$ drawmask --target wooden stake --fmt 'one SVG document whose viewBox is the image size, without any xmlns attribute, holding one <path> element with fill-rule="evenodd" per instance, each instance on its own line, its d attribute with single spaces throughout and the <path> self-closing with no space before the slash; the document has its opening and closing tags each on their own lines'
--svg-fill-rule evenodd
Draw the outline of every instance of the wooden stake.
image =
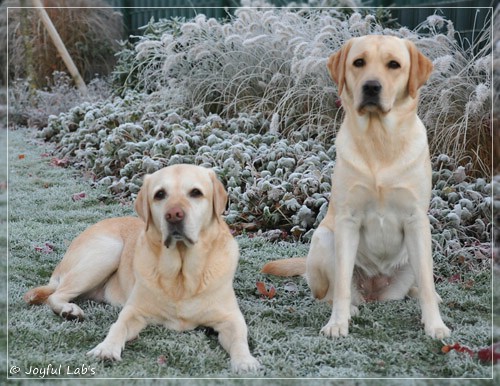
<svg viewBox="0 0 500 386">
<path fill-rule="evenodd" d="M 44 7 L 41 0 L 32 0 L 33 4 L 37 9 L 40 15 L 41 19 L 51 38 L 55 46 L 64 62 L 78 89 L 82 95 L 87 95 L 87 88 L 85 83 L 71 57 L 51 20 Z"/>
</svg>

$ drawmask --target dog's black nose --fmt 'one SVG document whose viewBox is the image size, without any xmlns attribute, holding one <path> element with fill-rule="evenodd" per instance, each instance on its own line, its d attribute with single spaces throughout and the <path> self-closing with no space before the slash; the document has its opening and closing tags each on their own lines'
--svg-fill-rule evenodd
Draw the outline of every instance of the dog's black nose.
<svg viewBox="0 0 500 386">
<path fill-rule="evenodd" d="M 382 86 L 379 81 L 375 80 L 371 80 L 366 82 L 363 86 L 363 92 L 365 96 L 370 97 L 374 97 L 379 95 L 382 89 Z"/>
</svg>

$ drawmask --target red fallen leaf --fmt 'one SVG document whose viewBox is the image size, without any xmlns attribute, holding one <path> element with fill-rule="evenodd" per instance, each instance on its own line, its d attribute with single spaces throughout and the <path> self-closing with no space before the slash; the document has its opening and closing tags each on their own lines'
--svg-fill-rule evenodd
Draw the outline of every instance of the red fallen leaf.
<svg viewBox="0 0 500 386">
<path fill-rule="evenodd" d="M 77 201 L 79 201 L 85 198 L 86 198 L 86 193 L 84 192 L 79 192 L 81 193 L 76 193 L 72 195 L 72 200 L 76 202 Z"/>
<path fill-rule="evenodd" d="M 338 108 L 341 108 L 342 106 L 342 104 L 341 99 L 337 99 L 335 102 L 335 106 Z"/>
<path fill-rule="evenodd" d="M 461 281 L 461 275 L 458 273 L 454 275 L 449 278 L 448 277 L 448 282 L 451 283 L 453 283 Z"/>
<path fill-rule="evenodd" d="M 500 342 L 498 342 L 490 346 L 479 350 L 477 354 L 478 355 L 478 359 L 484 362 L 493 363 L 491 364 L 496 364 L 500 362 Z"/>
<path fill-rule="evenodd" d="M 60 167 L 64 167 L 68 166 L 69 162 L 69 160 L 67 159 L 60 159 L 55 157 L 51 159 L 51 164 L 54 166 Z"/>
<path fill-rule="evenodd" d="M 25 159 L 25 155 L 23 154 L 19 154 L 18 157 L 19 160 L 24 159 Z"/>
<path fill-rule="evenodd" d="M 441 351 L 446 354 L 447 353 L 453 350 L 459 352 L 468 353 L 472 358 L 474 355 L 474 351 L 469 348 L 465 346 L 460 345 L 459 343 L 456 343 L 452 345 L 446 345 L 442 347 Z"/>
<path fill-rule="evenodd" d="M 49 243 L 46 242 L 43 247 L 37 246 L 35 246 L 35 251 L 40 252 L 47 254 L 49 254 L 53 252 L 54 250 L 54 246 Z"/>
<path fill-rule="evenodd" d="M 264 297 L 271 299 L 275 296 L 276 292 L 276 290 L 274 286 L 272 285 L 271 284 L 268 291 L 265 283 L 258 281 L 260 282 L 256 282 L 256 286 L 260 294 Z"/>
</svg>

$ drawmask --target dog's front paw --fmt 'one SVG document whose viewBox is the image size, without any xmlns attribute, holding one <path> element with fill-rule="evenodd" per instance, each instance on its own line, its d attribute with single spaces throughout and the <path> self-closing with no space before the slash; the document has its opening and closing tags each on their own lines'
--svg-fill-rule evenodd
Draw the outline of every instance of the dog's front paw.
<svg viewBox="0 0 500 386">
<path fill-rule="evenodd" d="M 232 359 L 231 362 L 232 371 L 236 373 L 249 372 L 255 371 L 259 369 L 260 367 L 260 363 L 251 355 L 244 358 Z"/>
<path fill-rule="evenodd" d="M 348 334 L 348 320 L 344 321 L 331 321 L 321 329 L 321 333 L 327 337 L 336 338 L 340 336 L 347 336 Z"/>
<path fill-rule="evenodd" d="M 106 360 L 110 360 L 121 361 L 121 349 L 119 346 L 108 344 L 102 342 L 93 349 L 87 353 L 88 356 L 92 356 L 99 359 Z"/>
<path fill-rule="evenodd" d="M 440 340 L 450 336 L 451 333 L 449 328 L 442 322 L 438 322 L 440 323 L 430 324 L 432 325 L 425 324 L 425 330 L 426 334 L 435 339 L 436 339 Z"/>
</svg>

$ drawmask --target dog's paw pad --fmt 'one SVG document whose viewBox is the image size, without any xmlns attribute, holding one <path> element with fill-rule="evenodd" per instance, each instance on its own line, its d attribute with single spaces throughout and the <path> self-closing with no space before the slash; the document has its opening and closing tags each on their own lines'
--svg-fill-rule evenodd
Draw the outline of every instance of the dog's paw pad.
<svg viewBox="0 0 500 386">
<path fill-rule="evenodd" d="M 237 360 L 233 360 L 231 365 L 232 369 L 232 371 L 236 373 L 249 372 L 255 371 L 259 369 L 261 365 L 260 364 L 253 356 L 250 356 L 245 358 Z"/>
<path fill-rule="evenodd" d="M 66 303 L 63 307 L 60 313 L 60 316 L 68 320 L 73 320 L 82 321 L 84 318 L 84 313 L 82 309 L 75 304 L 71 303 Z"/>
<path fill-rule="evenodd" d="M 427 335 L 435 339 L 441 340 L 445 338 L 450 336 L 451 333 L 449 328 L 443 324 L 440 325 L 427 328 L 425 328 Z"/>
<path fill-rule="evenodd" d="M 92 356 L 98 359 L 105 360 L 121 361 L 121 350 L 115 347 L 109 346 L 103 343 L 101 343 L 93 349 L 87 352 L 87 356 Z"/>
<path fill-rule="evenodd" d="M 322 328 L 321 331 L 322 334 L 328 337 L 335 338 L 342 336 L 347 336 L 348 334 L 348 322 L 342 323 L 330 322 Z"/>
</svg>

